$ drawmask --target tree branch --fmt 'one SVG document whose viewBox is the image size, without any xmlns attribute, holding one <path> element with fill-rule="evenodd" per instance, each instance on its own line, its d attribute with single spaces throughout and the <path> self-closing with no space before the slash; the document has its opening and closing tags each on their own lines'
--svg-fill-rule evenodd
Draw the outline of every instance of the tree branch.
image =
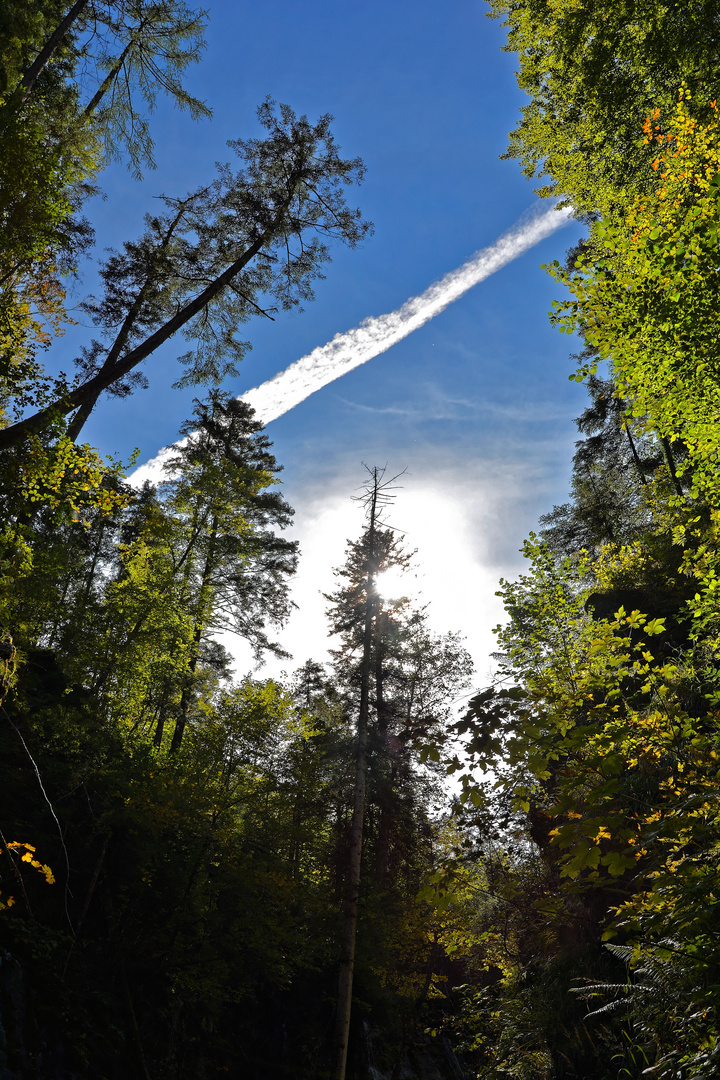
<svg viewBox="0 0 720 1080">
<path fill-rule="evenodd" d="M 32 92 L 35 82 L 54 54 L 72 24 L 87 5 L 90 0 L 76 0 L 76 2 L 62 21 L 57 27 L 35 60 L 25 72 L 18 86 L 8 100 L 2 112 L 3 116 L 2 129 L 6 127 L 10 118 L 19 111 Z"/>
<path fill-rule="evenodd" d="M 192 319 L 254 258 L 274 232 L 280 222 L 276 220 L 272 228 L 263 233 L 254 243 L 201 293 L 141 344 L 129 352 L 110 368 L 103 367 L 100 372 L 50 406 L 19 422 L 0 430 L 0 449 L 8 448 L 24 438 L 41 430 L 54 420 L 95 399 L 114 382 L 126 375 Z"/>
</svg>

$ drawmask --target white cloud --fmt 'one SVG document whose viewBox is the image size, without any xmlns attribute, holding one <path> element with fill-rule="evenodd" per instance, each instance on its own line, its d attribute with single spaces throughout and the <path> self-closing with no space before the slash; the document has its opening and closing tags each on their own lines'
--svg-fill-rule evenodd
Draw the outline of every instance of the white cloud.
<svg viewBox="0 0 720 1080">
<path fill-rule="evenodd" d="M 265 424 L 285 413 L 310 395 L 341 376 L 382 353 L 436 316 L 466 292 L 570 221 L 573 213 L 570 209 L 557 210 L 553 208 L 516 225 L 493 244 L 477 253 L 473 258 L 432 285 L 421 294 L 408 300 L 397 310 L 378 317 L 366 318 L 358 327 L 336 336 L 330 342 L 298 360 L 273 378 L 243 395 Z"/>
<path fill-rule="evenodd" d="M 325 345 L 315 349 L 266 382 L 242 395 L 255 409 L 259 419 L 266 424 L 287 412 L 313 393 L 385 351 L 433 318 L 470 289 L 571 221 L 571 209 L 558 210 L 554 208 L 521 221 L 490 246 L 480 251 L 470 260 L 394 311 L 381 316 L 365 319 L 358 327 L 338 335 Z M 137 468 L 129 477 L 131 483 L 140 486 L 146 481 L 156 482 L 163 478 L 163 466 L 174 450 L 166 447 L 157 456 Z"/>
<path fill-rule="evenodd" d="M 476 663 L 476 685 L 487 683 L 493 664 L 490 654 L 497 648 L 493 628 L 505 618 L 501 603 L 495 594 L 500 576 L 513 576 L 519 567 L 517 503 L 538 477 L 523 474 L 518 477 L 492 463 L 479 463 L 459 485 L 456 472 L 449 473 L 443 466 L 422 476 L 408 476 L 394 506 L 389 511 L 386 520 L 404 534 L 405 547 L 417 550 L 413 573 L 405 576 L 404 591 L 428 606 L 429 623 L 435 632 L 459 631 L 465 638 L 465 645 Z M 324 663 L 331 647 L 325 611 L 328 605 L 322 594 L 333 591 L 339 583 L 331 571 L 344 562 L 347 539 L 357 539 L 363 527 L 362 509 L 351 500 L 353 478 L 337 473 L 324 491 L 305 493 L 292 536 L 300 542 L 301 558 L 292 593 L 297 609 L 277 639 L 292 655 L 292 661 L 269 660 L 259 672 L 260 677 L 278 676 L 284 669 L 292 670 L 311 658 Z M 222 641 L 234 656 L 239 675 L 253 666 L 249 649 L 236 639 L 226 638 Z M 502 532 L 504 552 L 511 552 L 502 562 L 495 561 L 495 534 Z"/>
<path fill-rule="evenodd" d="M 501 603 L 495 594 L 500 576 L 515 576 L 521 562 L 517 550 L 521 538 L 550 504 L 553 484 L 547 465 L 557 451 L 557 439 L 539 438 L 537 433 L 523 435 L 524 423 L 562 419 L 555 404 L 544 402 L 510 405 L 455 399 L 428 385 L 424 401 L 403 408 L 389 407 L 378 411 L 419 419 L 436 418 L 463 420 L 491 411 L 513 422 L 512 446 L 486 444 L 484 460 L 459 448 L 415 445 L 409 464 L 411 469 L 391 515 L 391 523 L 406 533 L 407 547 L 417 550 L 419 600 L 429 604 L 429 619 L 435 632 L 460 631 L 476 664 L 478 686 L 486 682 L 493 664 L 489 655 L 496 649 L 493 627 L 504 618 Z M 313 392 L 385 350 L 444 309 L 454 299 L 569 221 L 570 213 L 551 210 L 517 226 L 490 247 L 395 312 L 367 321 L 299 360 L 275 378 L 244 395 L 267 423 Z M 358 479 L 357 462 L 338 455 L 320 478 L 300 469 L 298 490 L 286 492 L 298 511 L 292 537 L 299 540 L 302 554 L 292 593 L 297 609 L 278 638 L 294 659 L 290 661 L 271 660 L 259 671 L 260 676 L 279 675 L 284 668 L 291 670 L 310 658 L 326 661 L 328 645 L 325 593 L 337 587 L 331 570 L 344 562 L 346 541 L 358 537 L 363 526 L 362 512 L 349 498 Z M 169 448 L 135 471 L 130 480 L 137 484 L 162 479 L 162 464 L 174 452 Z M 235 658 L 238 675 L 253 668 L 250 651 L 244 643 L 228 635 L 223 642 Z"/>
</svg>

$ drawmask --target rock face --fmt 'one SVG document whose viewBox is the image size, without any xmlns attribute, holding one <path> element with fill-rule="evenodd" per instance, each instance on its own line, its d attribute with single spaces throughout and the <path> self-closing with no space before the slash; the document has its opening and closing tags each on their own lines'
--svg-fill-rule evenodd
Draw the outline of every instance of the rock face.
<svg viewBox="0 0 720 1080">
<path fill-rule="evenodd" d="M 450 1044 L 442 1037 L 432 1038 L 424 1036 L 420 1039 L 414 1038 L 411 1045 L 391 1044 L 385 1035 L 366 1022 L 363 1026 L 362 1048 L 364 1061 L 359 1062 L 353 1080 L 465 1080 L 465 1074 Z"/>
</svg>

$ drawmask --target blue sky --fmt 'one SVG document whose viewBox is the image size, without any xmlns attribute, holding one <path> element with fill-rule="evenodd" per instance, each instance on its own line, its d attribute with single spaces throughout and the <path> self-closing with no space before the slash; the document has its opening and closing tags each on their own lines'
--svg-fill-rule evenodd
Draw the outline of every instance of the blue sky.
<svg viewBox="0 0 720 1080">
<path fill-rule="evenodd" d="M 108 198 L 89 207 L 98 235 L 98 250 L 137 236 L 154 194 L 181 194 L 214 174 L 214 161 L 230 159 L 225 141 L 257 134 L 256 105 L 268 94 L 311 116 L 332 112 L 336 137 L 346 154 L 365 158 L 367 181 L 351 195 L 375 226 L 375 234 L 358 251 L 337 250 L 306 311 L 252 323 L 242 332 L 254 345 L 231 389 L 240 394 L 368 316 L 390 311 L 489 244 L 535 203 L 532 187 L 515 162 L 499 160 L 523 99 L 514 82 L 514 56 L 500 51 L 505 33 L 476 0 L 458 0 L 442 6 L 419 0 L 352 5 L 323 0 L 306 5 L 277 0 L 254 6 L 223 0 L 211 5 L 205 60 L 189 72 L 189 88 L 213 108 L 214 119 L 198 124 L 161 103 L 153 122 L 158 168 L 137 184 L 122 167 L 113 167 L 100 180 Z M 493 593 L 498 576 L 518 570 L 521 540 L 553 503 L 565 500 L 575 431 L 571 420 L 584 408 L 584 390 L 568 380 L 570 341 L 552 329 L 546 315 L 559 290 L 539 264 L 561 256 L 582 233 L 576 224 L 560 231 L 465 295 L 441 315 L 392 349 L 327 387 L 269 426 L 304 553 L 296 597 L 302 608 L 285 639 L 299 662 L 325 648 L 320 589 L 331 587 L 330 567 L 342 562 L 344 538 L 357 534 L 362 523 L 349 498 L 363 478 L 362 462 L 409 470 L 393 516 L 417 551 L 423 592 L 438 627 L 463 631 L 482 674 L 499 612 Z M 191 409 L 192 393 L 171 390 L 182 342 L 147 362 L 150 389 L 123 401 L 102 401 L 83 435 L 102 450 L 126 457 L 137 446 L 143 461 L 172 439 Z"/>
</svg>

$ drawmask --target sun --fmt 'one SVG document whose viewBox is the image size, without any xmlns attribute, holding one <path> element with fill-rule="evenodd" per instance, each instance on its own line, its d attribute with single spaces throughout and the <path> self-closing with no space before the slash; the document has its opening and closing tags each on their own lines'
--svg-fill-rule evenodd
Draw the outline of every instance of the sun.
<svg viewBox="0 0 720 1080">
<path fill-rule="evenodd" d="M 392 567 L 377 575 L 375 583 L 378 594 L 385 600 L 395 600 L 407 597 L 411 591 L 416 591 L 411 588 L 411 574 L 398 567 Z"/>
</svg>

